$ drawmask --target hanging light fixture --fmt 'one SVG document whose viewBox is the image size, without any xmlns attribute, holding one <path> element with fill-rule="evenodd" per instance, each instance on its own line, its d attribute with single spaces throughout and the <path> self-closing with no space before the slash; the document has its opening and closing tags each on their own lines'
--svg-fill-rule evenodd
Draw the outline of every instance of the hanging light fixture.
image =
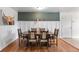
<svg viewBox="0 0 79 59">
<path fill-rule="evenodd" d="M 41 10 L 45 9 L 45 7 L 36 7 L 36 9 Z"/>
</svg>

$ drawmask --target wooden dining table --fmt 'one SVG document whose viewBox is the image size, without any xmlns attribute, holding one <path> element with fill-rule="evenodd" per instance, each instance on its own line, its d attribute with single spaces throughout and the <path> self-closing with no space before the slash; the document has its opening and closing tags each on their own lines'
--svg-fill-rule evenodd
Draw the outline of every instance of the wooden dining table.
<svg viewBox="0 0 79 59">
<path fill-rule="evenodd" d="M 47 36 L 48 35 L 49 42 L 49 46 L 51 46 L 50 42 L 51 38 L 52 40 L 54 35 L 52 32 L 48 32 Z M 27 31 L 23 32 L 24 39 L 25 37 L 27 40 L 27 45 L 28 43 L 28 37 L 30 33 L 28 32 L 30 31 Z M 35 35 L 37 39 L 38 42 L 41 34 L 41 33 L 35 33 Z"/>
</svg>

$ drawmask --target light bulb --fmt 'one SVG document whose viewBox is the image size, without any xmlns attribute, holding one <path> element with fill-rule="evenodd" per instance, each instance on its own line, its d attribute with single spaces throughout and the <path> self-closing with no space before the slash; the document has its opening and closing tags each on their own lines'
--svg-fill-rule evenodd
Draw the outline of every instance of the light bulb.
<svg viewBox="0 0 79 59">
<path fill-rule="evenodd" d="M 41 10 L 42 10 L 46 7 L 36 7 L 36 9 Z"/>
</svg>

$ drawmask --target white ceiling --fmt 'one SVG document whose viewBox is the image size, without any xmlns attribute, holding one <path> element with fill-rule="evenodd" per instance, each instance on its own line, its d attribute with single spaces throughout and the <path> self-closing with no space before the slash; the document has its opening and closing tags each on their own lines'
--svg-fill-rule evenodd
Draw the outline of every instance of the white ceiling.
<svg viewBox="0 0 79 59">
<path fill-rule="evenodd" d="M 75 11 L 79 11 L 79 7 L 47 7 L 41 10 L 37 10 L 36 8 L 32 7 L 12 7 L 13 9 L 19 12 L 66 12 Z"/>
</svg>

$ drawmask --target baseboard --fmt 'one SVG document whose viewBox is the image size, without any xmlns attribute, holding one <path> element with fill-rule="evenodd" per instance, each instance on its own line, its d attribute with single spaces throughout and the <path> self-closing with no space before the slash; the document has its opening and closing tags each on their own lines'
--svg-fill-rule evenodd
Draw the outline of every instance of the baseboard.
<svg viewBox="0 0 79 59">
<path fill-rule="evenodd" d="M 63 39 L 60 40 L 62 40 L 66 43 L 73 47 L 73 48 L 77 48 L 75 49 L 79 50 L 79 48 L 73 45 L 67 41 Z"/>
<path fill-rule="evenodd" d="M 0 51 L 1 51 L 9 45 L 16 40 L 17 39 L 13 40 L 12 41 L 8 43 L 4 46 L 1 48 L 0 47 Z"/>
<path fill-rule="evenodd" d="M 64 39 L 73 39 L 70 37 L 61 37 Z"/>
</svg>

